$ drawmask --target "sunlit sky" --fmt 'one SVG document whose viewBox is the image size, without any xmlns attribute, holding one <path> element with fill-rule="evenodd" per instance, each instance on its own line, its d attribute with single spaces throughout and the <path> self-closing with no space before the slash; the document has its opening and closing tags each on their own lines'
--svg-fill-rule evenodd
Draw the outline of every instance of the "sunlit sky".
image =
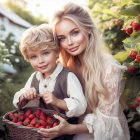
<svg viewBox="0 0 140 140">
<path fill-rule="evenodd" d="M 51 18 L 51 17 L 55 10 L 56 10 L 64 4 L 64 3 L 71 2 L 77 3 L 81 5 L 86 6 L 88 2 L 88 0 L 24 0 L 28 3 L 27 10 L 28 10 L 32 12 L 34 16 L 42 15 L 45 18 Z M 0 2 L 4 2 L 3 3 L 7 0 L 0 0 Z M 36 6 L 39 5 L 41 6 Z"/>
</svg>

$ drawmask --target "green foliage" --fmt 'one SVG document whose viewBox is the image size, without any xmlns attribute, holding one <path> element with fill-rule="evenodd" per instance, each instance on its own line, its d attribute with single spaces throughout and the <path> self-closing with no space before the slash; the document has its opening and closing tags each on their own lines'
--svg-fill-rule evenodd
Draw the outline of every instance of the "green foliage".
<svg viewBox="0 0 140 140">
<path fill-rule="evenodd" d="M 18 3 L 15 3 L 15 0 L 14 1 L 12 0 L 8 0 L 6 4 L 8 7 L 9 8 L 18 15 L 33 25 L 39 25 L 43 23 L 47 23 L 49 21 L 46 19 L 44 19 L 40 17 L 36 17 L 32 15 L 32 13 L 24 9 L 23 8 L 23 2 L 20 6 L 18 1 L 17 0 Z"/>
<path fill-rule="evenodd" d="M 125 87 L 124 94 L 127 98 L 127 105 L 130 111 L 128 117 L 128 121 L 130 129 L 135 127 L 136 131 L 140 131 L 137 126 L 140 124 L 140 116 L 137 111 L 133 107 L 136 102 L 137 98 L 140 97 L 140 85 L 139 87 L 140 79 L 140 63 L 137 59 L 136 57 L 140 55 L 140 0 L 105 0 L 103 1 L 99 0 L 95 0 L 93 3 L 93 0 L 89 0 L 89 7 L 91 10 L 95 21 L 96 21 L 99 28 L 103 35 L 106 45 L 111 51 L 114 56 L 114 58 L 118 60 L 121 64 L 125 65 L 129 68 L 128 69 L 124 74 L 126 81 Z M 139 105 L 140 107 L 140 102 Z"/>
<path fill-rule="evenodd" d="M 9 74 L 2 70 L 2 67 L 0 67 L 0 115 L 2 115 L 5 113 L 14 109 L 13 102 L 12 104 L 13 97 L 16 92 L 17 91 L 24 87 L 24 85 L 27 80 L 29 76 L 33 71 L 33 70 L 29 64 L 29 63 L 26 62 L 20 52 L 18 47 L 19 45 L 19 43 L 14 40 L 14 36 L 12 33 L 8 33 L 10 34 L 4 39 L 0 40 L 0 63 L 3 64 L 7 63 L 11 65 L 16 69 L 17 73 L 15 74 Z"/>
<path fill-rule="evenodd" d="M 114 54 L 114 58 L 120 62 L 121 64 L 128 58 L 129 54 L 129 52 L 127 51 L 123 51 L 121 52 L 120 52 L 115 55 Z"/>
</svg>

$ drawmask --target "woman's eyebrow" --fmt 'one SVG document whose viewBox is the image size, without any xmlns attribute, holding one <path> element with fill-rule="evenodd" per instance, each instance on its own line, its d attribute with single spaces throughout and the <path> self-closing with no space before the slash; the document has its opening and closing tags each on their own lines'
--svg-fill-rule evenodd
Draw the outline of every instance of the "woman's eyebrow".
<svg viewBox="0 0 140 140">
<path fill-rule="evenodd" d="M 73 31 L 78 29 L 79 28 L 74 28 L 68 33 L 72 33 Z M 63 37 L 65 35 L 57 35 L 57 38 Z"/>
</svg>

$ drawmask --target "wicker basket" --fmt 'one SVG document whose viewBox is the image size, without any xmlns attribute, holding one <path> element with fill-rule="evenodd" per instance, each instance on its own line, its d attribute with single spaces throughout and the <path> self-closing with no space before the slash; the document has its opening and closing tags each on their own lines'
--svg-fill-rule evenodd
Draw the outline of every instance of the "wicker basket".
<svg viewBox="0 0 140 140">
<path fill-rule="evenodd" d="M 12 140 L 41 140 L 42 138 L 42 136 L 37 132 L 38 130 L 38 128 L 33 128 L 21 125 L 20 125 L 9 120 L 9 114 L 11 113 L 15 113 L 19 111 L 18 109 L 7 113 L 3 116 L 3 120 L 6 124 L 7 128 L 8 126 L 10 136 Z M 40 108 L 43 112 L 47 115 L 52 116 L 50 117 L 54 118 L 53 115 L 56 114 L 57 114 L 57 112 L 53 110 L 48 110 Z M 37 107 L 29 107 L 27 108 L 26 108 L 21 109 L 25 112 L 29 109 L 34 112 L 38 109 L 40 109 Z M 62 117 L 66 119 L 67 119 L 65 115 L 63 114 L 58 114 Z"/>
</svg>

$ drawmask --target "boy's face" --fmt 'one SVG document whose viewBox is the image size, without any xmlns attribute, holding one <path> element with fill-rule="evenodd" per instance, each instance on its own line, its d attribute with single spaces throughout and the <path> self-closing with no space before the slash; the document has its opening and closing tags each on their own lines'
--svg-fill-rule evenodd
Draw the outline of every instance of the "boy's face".
<svg viewBox="0 0 140 140">
<path fill-rule="evenodd" d="M 44 74 L 45 78 L 49 76 L 51 74 L 52 74 L 57 65 L 56 62 L 57 58 L 59 54 L 59 53 L 52 50 L 30 50 L 29 49 L 28 54 L 29 61 L 33 68 L 37 71 L 39 71 Z"/>
</svg>

